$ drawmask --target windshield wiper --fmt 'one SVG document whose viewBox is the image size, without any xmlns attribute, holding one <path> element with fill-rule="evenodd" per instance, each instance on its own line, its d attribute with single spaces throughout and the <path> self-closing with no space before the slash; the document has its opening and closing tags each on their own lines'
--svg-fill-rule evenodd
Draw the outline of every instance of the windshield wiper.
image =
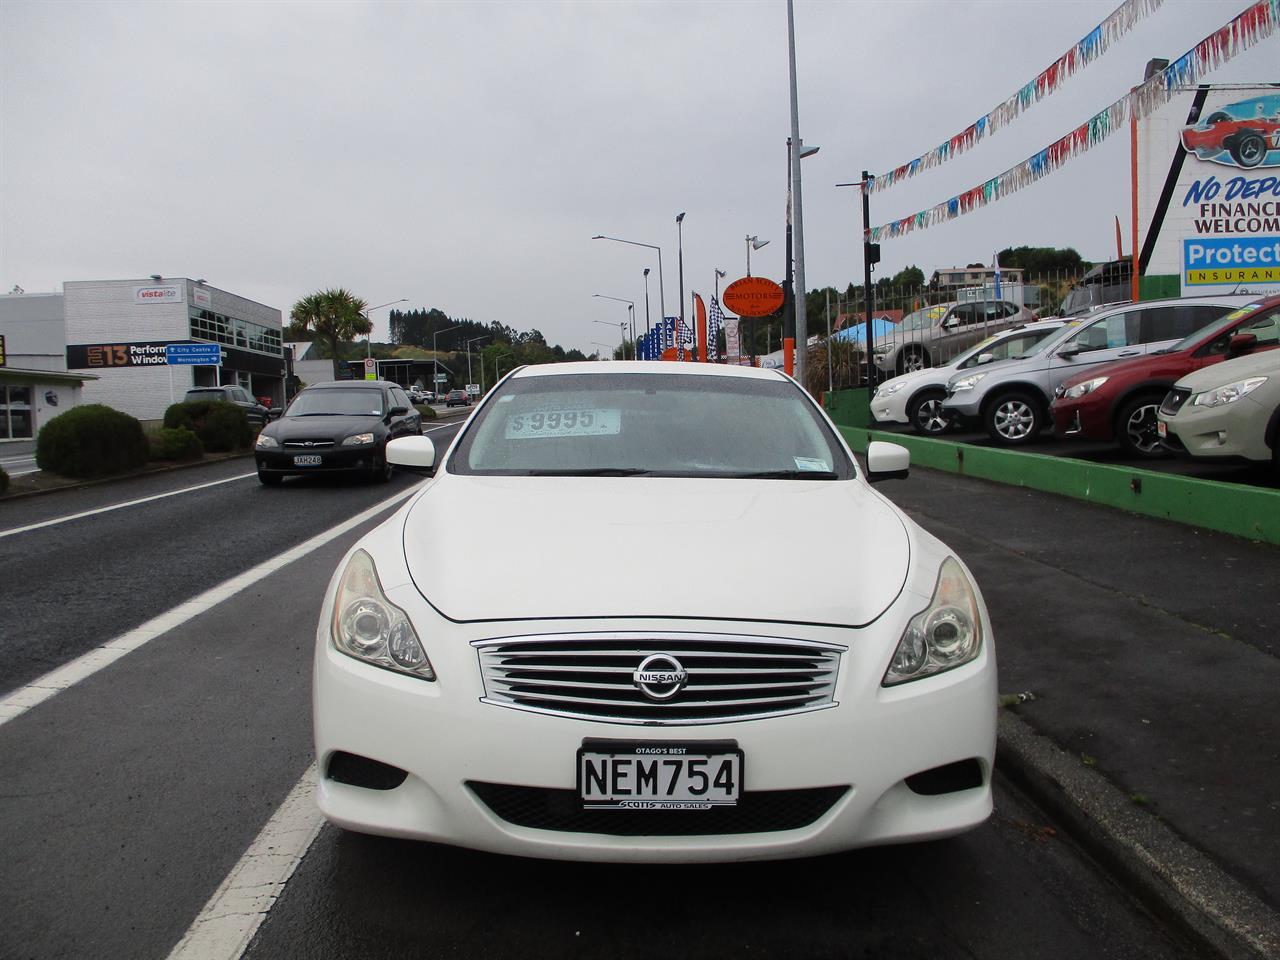
<svg viewBox="0 0 1280 960">
<path fill-rule="evenodd" d="M 730 474 L 728 478 L 735 479 L 795 479 L 834 480 L 838 478 L 837 472 L 831 471 L 799 470 L 786 469 L 780 470 Z"/>
<path fill-rule="evenodd" d="M 576 476 L 633 476 L 648 475 L 653 472 L 647 469 L 637 468 L 602 467 L 598 468 L 562 469 L 537 469 L 529 470 L 527 476 L 553 476 L 557 477 Z"/>
</svg>

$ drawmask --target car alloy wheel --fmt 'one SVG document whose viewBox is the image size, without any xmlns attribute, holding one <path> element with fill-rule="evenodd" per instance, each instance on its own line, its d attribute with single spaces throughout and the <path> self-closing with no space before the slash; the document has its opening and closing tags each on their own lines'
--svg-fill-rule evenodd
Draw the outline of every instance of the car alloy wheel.
<svg viewBox="0 0 1280 960">
<path fill-rule="evenodd" d="M 1120 428 L 1118 435 L 1122 446 L 1131 453 L 1138 456 L 1153 458 L 1164 456 L 1167 452 L 1160 442 L 1157 430 L 1157 412 L 1160 401 L 1150 398 L 1143 398 L 1129 403 L 1123 410 L 1120 417 Z"/>
<path fill-rule="evenodd" d="M 920 351 L 913 349 L 904 351 L 898 363 L 899 373 L 914 372 L 925 369 L 927 365 L 925 355 Z"/>
<path fill-rule="evenodd" d="M 1267 152 L 1266 142 L 1263 136 L 1257 132 L 1249 131 L 1238 135 L 1229 152 L 1234 160 L 1242 167 L 1251 168 L 1260 164 L 1264 158 Z"/>
<path fill-rule="evenodd" d="M 950 426 L 950 421 L 943 411 L 942 402 L 944 394 L 938 391 L 930 391 L 913 401 L 910 417 L 913 428 L 918 432 L 925 435 L 938 435 L 944 433 Z"/>
<path fill-rule="evenodd" d="M 1024 444 L 1034 440 L 1039 431 L 1041 422 L 1039 410 L 1034 400 L 1021 394 L 1011 394 L 996 400 L 988 414 L 988 431 L 992 438 L 999 443 L 1006 445 Z"/>
</svg>

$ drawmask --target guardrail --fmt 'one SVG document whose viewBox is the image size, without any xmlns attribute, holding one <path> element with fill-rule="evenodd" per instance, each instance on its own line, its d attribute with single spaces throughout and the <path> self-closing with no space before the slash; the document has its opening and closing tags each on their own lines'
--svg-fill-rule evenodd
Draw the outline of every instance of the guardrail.
<svg viewBox="0 0 1280 960">
<path fill-rule="evenodd" d="M 823 403 L 852 449 L 862 454 L 872 439 L 900 444 L 910 450 L 913 465 L 1047 492 L 1280 546 L 1280 491 L 1033 453 L 964 444 L 873 429 L 867 426 L 867 401 L 865 388 L 828 394 Z"/>
</svg>

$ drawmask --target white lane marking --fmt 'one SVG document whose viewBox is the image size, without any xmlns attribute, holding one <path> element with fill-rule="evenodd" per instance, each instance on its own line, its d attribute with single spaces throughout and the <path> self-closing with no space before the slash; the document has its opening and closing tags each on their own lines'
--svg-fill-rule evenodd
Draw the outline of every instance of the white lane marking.
<svg viewBox="0 0 1280 960">
<path fill-rule="evenodd" d="M 163 493 L 80 512 L 16 528 L 0 531 L 0 538 L 19 534 L 95 515 L 203 489 L 256 476 L 256 471 Z"/>
<path fill-rule="evenodd" d="M 324 822 L 315 801 L 316 767 L 312 764 L 224 880 L 170 954 L 168 960 L 238 960 L 310 847 Z"/>
<path fill-rule="evenodd" d="M 243 590 L 260 583 L 263 578 L 323 546 L 362 523 L 413 495 L 422 487 L 419 483 L 378 503 L 344 522 L 220 584 L 34 680 L 0 699 L 0 726 L 85 679 L 153 639 L 207 611 Z"/>
</svg>

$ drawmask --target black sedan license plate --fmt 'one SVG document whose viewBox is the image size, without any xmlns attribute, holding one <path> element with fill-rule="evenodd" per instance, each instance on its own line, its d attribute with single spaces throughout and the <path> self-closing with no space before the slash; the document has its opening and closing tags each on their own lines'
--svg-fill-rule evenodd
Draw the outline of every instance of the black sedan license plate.
<svg viewBox="0 0 1280 960">
<path fill-rule="evenodd" d="M 666 809 L 700 810 L 736 804 L 740 795 L 743 772 L 743 753 L 734 741 L 661 742 L 612 740 L 585 740 L 577 755 L 579 796 L 585 809 L 651 810 Z"/>
<path fill-rule="evenodd" d="M 322 463 L 322 457 L 319 455 L 295 455 L 293 459 L 294 466 L 320 466 Z"/>
</svg>

